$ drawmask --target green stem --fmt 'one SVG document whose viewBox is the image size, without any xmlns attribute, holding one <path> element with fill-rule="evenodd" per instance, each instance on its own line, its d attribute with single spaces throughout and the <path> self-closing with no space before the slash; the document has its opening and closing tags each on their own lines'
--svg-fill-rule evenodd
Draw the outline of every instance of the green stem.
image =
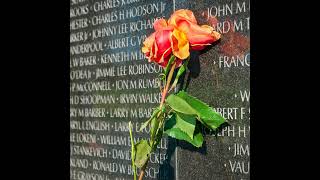
<svg viewBox="0 0 320 180">
<path fill-rule="evenodd" d="M 168 92 L 172 92 L 170 91 L 173 90 L 176 86 L 178 82 L 181 75 L 186 71 L 188 63 L 189 63 L 190 57 L 190 55 L 185 61 L 181 67 L 179 69 L 175 79 L 171 87 Z"/>
<path fill-rule="evenodd" d="M 132 164 L 132 168 L 134 172 L 134 180 L 136 180 L 137 174 L 135 165 L 134 160 L 135 159 L 134 154 L 135 154 L 134 151 L 135 153 L 134 144 L 132 133 L 132 125 L 130 120 L 129 125 L 130 138 L 131 142 L 131 154 Z"/>
<path fill-rule="evenodd" d="M 175 70 L 176 63 L 174 61 L 174 64 L 173 64 L 169 73 L 165 88 L 163 92 L 161 101 L 160 106 L 160 110 L 161 110 L 165 100 L 167 93 L 169 89 L 170 84 L 174 70 Z"/>
<path fill-rule="evenodd" d="M 153 151 L 155 143 L 156 142 L 154 138 L 156 138 L 158 133 L 159 133 L 160 130 L 164 122 L 165 117 L 166 119 L 166 114 L 164 117 L 160 119 L 159 125 L 155 134 L 155 135 L 152 140 L 151 148 Z"/>
<path fill-rule="evenodd" d="M 160 105 L 160 111 L 158 115 L 159 116 L 162 112 L 162 107 L 165 101 L 166 96 L 168 92 L 170 84 L 173 74 L 173 73 L 175 69 L 176 63 L 174 62 L 170 70 L 166 83 L 166 85 L 162 94 L 162 97 Z M 140 175 L 139 176 L 139 180 L 142 180 L 143 177 L 145 172 L 146 166 L 149 160 L 149 158 L 146 162 L 146 163 L 141 169 Z M 156 135 L 154 138 L 158 137 L 157 136 L 158 131 L 161 127 L 159 128 L 158 129 Z M 159 123 L 162 127 L 163 124 L 163 122 L 159 122 Z M 153 139 L 150 141 L 154 142 L 155 140 Z M 153 147 L 154 143 L 153 143 L 151 148 L 153 149 Z M 167 65 L 170 66 L 170 64 Z"/>
</svg>

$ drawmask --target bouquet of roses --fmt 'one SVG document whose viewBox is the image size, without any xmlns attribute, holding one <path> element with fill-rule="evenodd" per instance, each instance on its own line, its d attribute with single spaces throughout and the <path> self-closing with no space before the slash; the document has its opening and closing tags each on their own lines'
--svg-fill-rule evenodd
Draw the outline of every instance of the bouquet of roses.
<svg viewBox="0 0 320 180">
<path fill-rule="evenodd" d="M 142 140 L 134 144 L 132 133 L 132 126 L 130 121 L 129 125 L 132 149 L 132 165 L 134 172 L 134 179 L 136 179 L 136 167 L 141 169 L 139 180 L 143 179 L 144 171 L 148 162 L 150 153 L 155 150 L 161 140 L 163 133 L 177 139 L 186 141 L 197 147 L 201 147 L 203 143 L 203 136 L 199 128 L 201 124 L 214 131 L 226 120 L 205 103 L 183 91 L 173 94 L 168 95 L 176 86 L 181 75 L 187 70 L 187 66 L 190 59 L 190 50 L 198 51 L 202 50 L 207 46 L 220 39 L 220 34 L 214 30 L 211 26 L 205 25 L 199 26 L 193 12 L 189 10 L 182 9 L 174 12 L 168 20 L 160 19 L 154 22 L 154 26 L 155 32 L 145 39 L 142 49 L 149 61 L 157 63 L 165 69 L 160 75 L 162 80 L 161 84 L 161 88 L 162 97 L 160 105 L 154 109 L 152 117 L 141 125 L 140 131 L 150 125 L 150 140 Z M 173 81 L 174 70 L 176 74 Z"/>
</svg>

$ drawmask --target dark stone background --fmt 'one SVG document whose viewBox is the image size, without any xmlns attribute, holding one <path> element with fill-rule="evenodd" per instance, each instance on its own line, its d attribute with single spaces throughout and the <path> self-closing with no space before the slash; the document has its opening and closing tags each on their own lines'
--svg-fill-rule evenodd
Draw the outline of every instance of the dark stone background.
<svg viewBox="0 0 320 180">
<path fill-rule="evenodd" d="M 199 58 L 194 58 L 194 75 L 187 88 L 187 92 L 207 103 L 214 108 L 219 107 L 241 107 L 250 108 L 249 102 L 242 102 L 239 98 L 235 98 L 234 94 L 239 95 L 239 90 L 250 90 L 250 67 L 241 67 L 219 68 L 219 56 L 222 55 L 232 56 L 244 54 L 250 54 L 250 34 L 249 29 L 241 32 L 230 32 L 222 33 L 222 39 L 217 45 L 210 49 L 201 53 Z M 227 179 L 250 179 L 250 174 L 236 173 L 232 173 L 229 164 L 228 160 L 249 161 L 249 157 L 233 157 L 233 152 L 228 149 L 231 145 L 231 149 L 234 143 L 250 144 L 250 137 L 216 137 L 213 135 L 206 135 L 203 148 L 197 149 L 182 141 L 178 141 L 177 166 L 178 179 L 210 179 L 214 180 Z M 189 9 L 193 11 L 197 19 L 199 24 L 210 24 L 210 20 L 206 20 L 207 8 L 214 6 L 239 2 L 240 4 L 245 0 L 198 0 L 192 1 L 176 2 L 176 9 Z M 217 17 L 218 21 L 222 22 L 226 20 L 235 20 L 250 17 L 250 11 L 233 15 Z M 250 126 L 249 114 L 243 119 L 229 120 L 229 125 L 237 127 Z M 188 74 L 184 80 L 188 82 Z M 249 4 L 248 0 L 244 1 Z M 225 168 L 224 164 L 228 165 Z"/>
</svg>

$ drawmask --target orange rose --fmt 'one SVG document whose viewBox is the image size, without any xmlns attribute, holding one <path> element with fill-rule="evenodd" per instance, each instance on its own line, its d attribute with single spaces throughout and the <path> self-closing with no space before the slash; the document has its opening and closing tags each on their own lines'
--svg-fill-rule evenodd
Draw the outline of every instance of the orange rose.
<svg viewBox="0 0 320 180">
<path fill-rule="evenodd" d="M 186 59 L 190 55 L 189 50 L 189 43 L 185 33 L 179 31 L 172 26 L 168 26 L 167 22 L 163 19 L 158 19 L 160 20 L 155 21 L 154 26 L 155 32 L 145 39 L 143 49 L 142 47 L 142 52 L 145 53 L 150 62 L 153 61 L 160 65 L 164 67 L 167 65 L 171 52 L 179 59 Z M 177 67 L 181 66 L 181 60 L 177 60 Z"/>
<path fill-rule="evenodd" d="M 219 40 L 221 35 L 217 32 L 210 26 L 206 25 L 199 26 L 194 16 L 193 12 L 189 10 L 182 9 L 175 12 L 174 12 L 168 21 L 169 26 L 172 26 L 180 31 L 184 32 L 186 34 L 192 50 L 201 50 L 205 48 L 205 46 L 209 45 L 218 40 Z"/>
</svg>

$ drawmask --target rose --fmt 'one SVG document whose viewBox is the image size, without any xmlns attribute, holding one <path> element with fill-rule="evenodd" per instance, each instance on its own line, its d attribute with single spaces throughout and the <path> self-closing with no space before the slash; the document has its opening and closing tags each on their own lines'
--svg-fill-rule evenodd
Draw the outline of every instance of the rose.
<svg viewBox="0 0 320 180">
<path fill-rule="evenodd" d="M 142 51 L 146 56 L 150 62 L 155 62 L 163 67 L 167 66 L 171 53 L 175 56 L 176 67 L 179 67 L 184 59 L 190 56 L 190 48 L 193 50 L 202 50 L 207 46 L 220 39 L 220 34 L 214 30 L 211 26 L 205 25 L 199 26 L 194 15 L 192 11 L 183 9 L 177 11 L 173 13 L 168 22 L 164 19 L 159 19 L 154 22 L 154 26 L 155 32 L 145 39 L 143 45 Z"/>
<path fill-rule="evenodd" d="M 176 67 L 180 66 L 183 59 L 185 59 L 190 55 L 189 48 L 189 43 L 186 34 L 177 30 L 173 26 L 169 26 L 165 19 L 159 19 L 154 22 L 154 26 L 155 32 L 145 39 L 143 45 L 142 52 L 146 54 L 146 56 L 150 62 L 154 62 L 162 66 L 162 67 L 166 67 L 170 57 L 171 52 L 177 57 L 176 62 Z"/>
<path fill-rule="evenodd" d="M 197 120 L 205 126 L 214 130 L 226 121 L 203 102 L 194 97 L 190 96 L 182 90 L 177 95 L 173 94 L 167 96 L 176 86 L 182 74 L 187 70 L 188 58 L 181 67 L 182 62 L 190 56 L 190 48 L 194 50 L 200 50 L 209 45 L 220 38 L 220 34 L 214 31 L 212 27 L 205 25 L 199 26 L 192 12 L 188 10 L 178 10 L 170 18 L 168 22 L 164 19 L 155 20 L 154 26 L 155 32 L 145 39 L 142 50 L 150 62 L 154 62 L 166 68 L 161 75 L 161 79 L 164 86 L 160 88 L 161 94 L 160 106 L 156 107 L 152 117 L 141 126 L 140 131 L 154 122 L 158 125 L 151 127 L 151 136 L 149 141 L 145 140 L 140 141 L 135 144 L 133 142 L 131 121 L 129 124 L 129 130 L 132 148 L 131 155 L 134 178 L 136 180 L 136 167 L 140 168 L 139 180 L 144 177 L 147 164 L 149 160 L 148 158 L 157 146 L 156 142 L 160 142 L 162 137 L 163 128 L 166 128 L 167 135 L 174 137 L 174 138 L 187 141 L 197 147 L 201 147 L 203 143 L 203 138 L 192 140 L 189 139 L 195 135 L 189 126 L 183 126 L 171 128 L 165 127 L 165 122 L 172 120 L 172 117 L 176 117 L 177 113 L 184 114 L 188 114 L 185 108 L 192 108 L 200 114 Z M 168 64 L 169 59 L 174 60 L 172 66 Z M 175 68 L 181 66 L 175 75 Z M 185 101 L 185 103 L 181 103 L 177 106 L 177 101 L 181 102 Z M 216 116 L 208 120 L 207 116 Z M 188 132 L 188 136 L 186 138 L 186 132 Z M 213 124 L 212 127 L 208 125 Z"/>
<path fill-rule="evenodd" d="M 172 26 L 180 31 L 184 32 L 186 34 L 192 50 L 201 50 L 205 48 L 205 46 L 209 45 L 218 40 L 219 40 L 221 35 L 217 32 L 210 26 L 206 25 L 199 26 L 192 11 L 183 9 L 174 12 L 171 16 L 168 21 L 169 26 Z"/>
</svg>

